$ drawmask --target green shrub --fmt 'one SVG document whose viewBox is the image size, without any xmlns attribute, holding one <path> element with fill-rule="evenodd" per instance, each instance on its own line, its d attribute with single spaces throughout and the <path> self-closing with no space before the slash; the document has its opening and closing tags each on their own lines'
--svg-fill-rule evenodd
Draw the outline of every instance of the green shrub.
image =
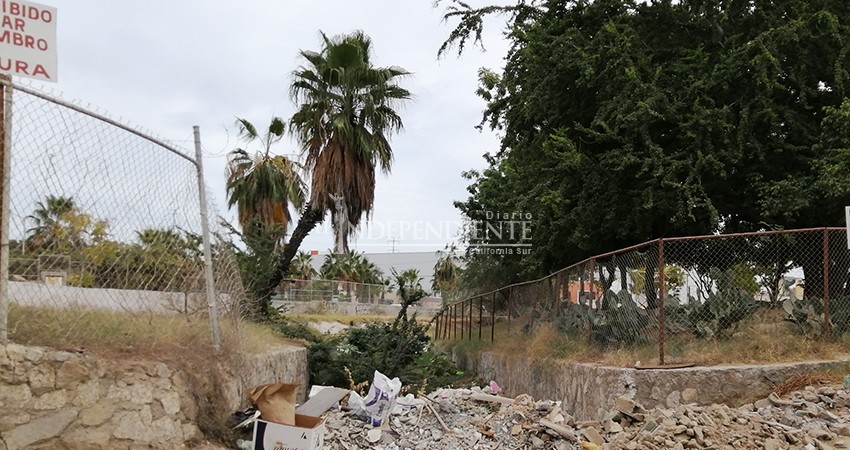
<svg viewBox="0 0 850 450">
<path fill-rule="evenodd" d="M 352 384 L 371 383 L 376 370 L 391 378 L 398 377 L 408 391 L 426 390 L 451 384 L 457 379 L 457 370 L 446 357 L 430 348 L 430 339 L 427 334 L 430 324 L 417 322 L 415 315 L 408 319 L 406 311 L 408 306 L 417 302 L 426 295 L 419 285 L 420 279 L 417 271 L 407 271 L 400 274 L 394 271 L 398 291 L 403 300 L 403 306 L 397 318 L 391 323 L 370 323 L 358 328 L 350 328 L 337 335 L 316 335 L 304 324 L 289 320 L 279 313 L 273 314 L 272 323 L 283 336 L 309 341 L 308 360 L 310 368 L 310 383 L 316 385 L 328 385 L 350 388 Z"/>
<path fill-rule="evenodd" d="M 432 349 L 428 335 L 429 325 L 404 317 L 390 323 L 370 323 L 358 328 L 351 328 L 336 335 L 318 335 L 303 323 L 279 316 L 271 320 L 271 325 L 283 336 L 308 342 L 308 360 L 311 384 L 335 386 L 349 388 L 352 380 L 355 384 L 372 381 L 375 369 L 391 378 L 399 377 L 405 387 L 413 391 L 423 388 L 428 390 L 451 384 L 458 379 L 457 370 L 445 355 Z"/>
<path fill-rule="evenodd" d="M 393 323 L 371 323 L 359 328 L 352 328 L 336 336 L 322 336 L 310 346 L 311 383 L 316 384 L 349 387 L 351 381 L 355 383 L 371 382 L 375 369 L 390 377 L 398 377 L 409 390 L 417 390 L 421 388 L 432 388 L 450 384 L 455 378 L 456 369 L 446 357 L 430 348 L 430 339 L 427 335 L 429 325 L 417 322 L 415 318 L 408 320 L 397 320 Z M 346 367 L 350 372 L 351 380 L 345 371 Z"/>
</svg>

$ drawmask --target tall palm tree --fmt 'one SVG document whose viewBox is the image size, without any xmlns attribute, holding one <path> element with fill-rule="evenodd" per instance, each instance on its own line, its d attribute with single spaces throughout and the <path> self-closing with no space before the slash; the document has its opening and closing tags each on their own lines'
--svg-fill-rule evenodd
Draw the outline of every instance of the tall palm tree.
<svg viewBox="0 0 850 450">
<path fill-rule="evenodd" d="M 393 153 L 388 139 L 393 133 L 402 130 L 403 123 L 395 108 L 404 101 L 411 98 L 410 92 L 398 85 L 399 80 L 411 74 L 400 67 L 375 67 L 372 63 L 372 41 L 360 30 L 347 35 L 329 37 L 322 33 L 323 46 L 319 52 L 301 51 L 300 56 L 307 62 L 294 72 L 290 92 L 299 108 L 290 121 L 290 127 L 296 135 L 306 156 L 305 165 L 312 172 L 311 207 L 323 212 L 331 211 L 336 240 L 336 253 L 348 251 L 348 237 L 356 231 L 362 216 L 370 214 L 374 204 L 375 170 L 379 167 L 385 174 L 390 171 Z"/>
<path fill-rule="evenodd" d="M 25 219 L 33 223 L 33 227 L 27 230 L 27 246 L 30 250 L 51 248 L 56 246 L 62 234 L 63 222 L 67 217 L 67 215 L 77 210 L 77 207 L 72 197 L 48 195 L 43 203 L 40 201 L 36 203 L 36 208 L 31 215 L 27 216 Z"/>
<path fill-rule="evenodd" d="M 264 135 L 261 136 L 253 124 L 244 119 L 236 119 L 239 130 L 239 137 L 248 143 L 260 140 L 261 150 L 251 155 L 247 150 L 239 148 L 231 152 L 226 174 L 227 178 L 226 186 L 228 198 L 228 207 L 237 206 L 240 225 L 245 233 L 267 232 L 271 231 L 282 239 L 292 218 L 289 208 L 290 204 L 297 208 L 302 208 L 305 198 L 305 185 L 299 173 L 300 168 L 298 164 L 284 156 L 271 154 L 271 147 L 282 139 L 285 129 L 285 124 L 279 117 L 274 117 Z"/>
<path fill-rule="evenodd" d="M 456 287 L 461 272 L 457 247 L 453 244 L 446 246 L 445 250 L 437 251 L 438 260 L 435 264 L 432 280 L 432 290 L 438 291 L 442 294 L 450 294 L 454 287 Z"/>
<path fill-rule="evenodd" d="M 312 279 L 318 275 L 318 273 L 311 263 L 312 255 L 302 251 L 294 258 L 290 267 L 289 275 L 291 278 L 303 281 L 307 281 Z"/>
</svg>

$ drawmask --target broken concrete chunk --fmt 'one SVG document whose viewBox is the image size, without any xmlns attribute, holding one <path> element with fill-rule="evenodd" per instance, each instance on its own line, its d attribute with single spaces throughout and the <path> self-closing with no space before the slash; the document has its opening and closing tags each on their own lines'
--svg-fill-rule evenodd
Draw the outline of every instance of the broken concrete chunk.
<svg viewBox="0 0 850 450">
<path fill-rule="evenodd" d="M 636 404 L 634 400 L 628 397 L 623 396 L 616 398 L 615 405 L 615 410 L 625 414 L 630 414 L 634 413 L 636 408 Z"/>
<path fill-rule="evenodd" d="M 773 403 L 767 398 L 763 398 L 765 399 L 756 400 L 758 401 L 754 402 L 754 406 L 756 409 L 760 409 L 769 407 L 773 405 Z"/>
<path fill-rule="evenodd" d="M 601 435 L 596 429 L 596 428 L 591 426 L 582 430 L 582 434 L 588 441 L 592 443 L 600 446 L 605 443 L 605 439 Z"/>
</svg>

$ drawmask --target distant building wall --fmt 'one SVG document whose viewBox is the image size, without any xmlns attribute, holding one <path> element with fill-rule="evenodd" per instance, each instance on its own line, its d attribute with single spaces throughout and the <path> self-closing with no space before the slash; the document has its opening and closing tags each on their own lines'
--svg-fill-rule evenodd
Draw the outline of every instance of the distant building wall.
<svg viewBox="0 0 850 450">
<path fill-rule="evenodd" d="M 91 308 L 112 311 L 170 313 L 193 313 L 207 309 L 207 302 L 205 293 L 193 292 L 189 293 L 135 290 L 92 288 L 56 285 L 33 282 L 9 281 L 8 299 L 13 303 L 26 306 L 61 308 Z"/>
</svg>

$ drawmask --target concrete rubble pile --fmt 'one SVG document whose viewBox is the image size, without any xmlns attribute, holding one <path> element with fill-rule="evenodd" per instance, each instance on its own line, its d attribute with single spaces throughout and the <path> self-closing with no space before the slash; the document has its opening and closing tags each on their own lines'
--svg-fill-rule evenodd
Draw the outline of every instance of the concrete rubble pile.
<svg viewBox="0 0 850 450">
<path fill-rule="evenodd" d="M 381 428 L 374 428 L 345 412 L 333 411 L 326 415 L 325 449 L 484 449 L 507 448 L 608 450 L 613 449 L 797 449 L 814 450 L 850 448 L 850 392 L 842 388 L 826 386 L 816 388 L 810 387 L 783 397 L 775 394 L 743 407 L 683 405 L 675 408 L 647 410 L 627 397 L 617 398 L 614 408 L 599 421 L 578 422 L 562 410 L 561 401 L 536 401 L 526 394 L 512 399 L 489 394 L 487 388 L 437 390 L 425 398 L 401 398 L 389 420 Z"/>
</svg>

